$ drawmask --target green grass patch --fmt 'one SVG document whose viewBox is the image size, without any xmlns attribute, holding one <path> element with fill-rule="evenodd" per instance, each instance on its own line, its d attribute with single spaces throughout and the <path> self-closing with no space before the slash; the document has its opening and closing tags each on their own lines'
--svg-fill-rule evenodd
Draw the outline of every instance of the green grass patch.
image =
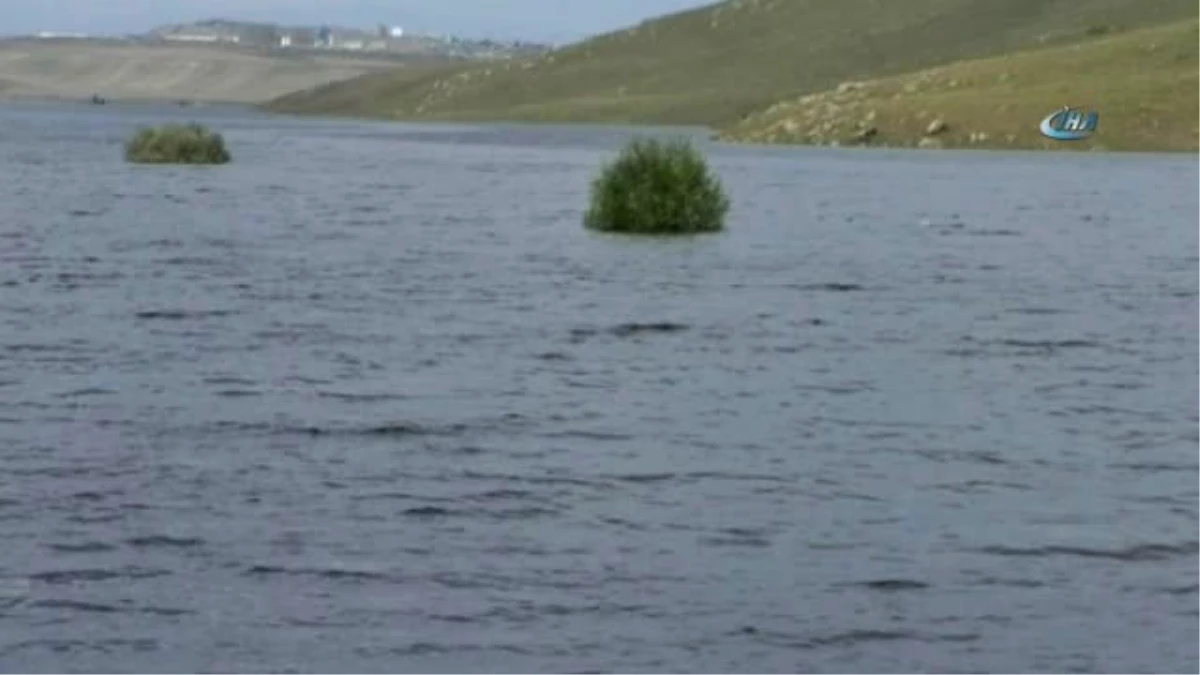
<svg viewBox="0 0 1200 675">
<path fill-rule="evenodd" d="M 1021 52 L 1003 57 L 973 60 L 882 79 L 864 81 L 777 104 L 725 130 L 720 137 L 731 141 L 805 145 L 858 144 L 903 147 L 1083 150 L 1197 151 L 1200 102 L 1198 43 L 1200 23 L 1193 19 L 1152 28 L 1097 37 L 1081 44 Z M 1098 132 L 1084 141 L 1063 142 L 1044 138 L 1037 127 L 1043 118 L 1068 104 L 1100 113 Z"/>
<path fill-rule="evenodd" d="M 269 107 L 277 112 L 346 115 L 392 119 L 475 121 L 531 121 L 726 126 L 776 102 L 837 87 L 844 81 L 886 77 L 961 61 L 1073 43 L 1198 16 L 1195 0 L 731 0 L 645 22 L 632 28 L 596 37 L 540 56 L 461 66 L 436 72 L 403 70 L 342 82 L 277 101 Z M 1065 82 L 1072 74 L 1057 68 L 1051 73 Z"/>
<path fill-rule="evenodd" d="M 173 164 L 218 165 L 227 163 L 232 160 L 221 134 L 213 132 L 198 124 L 178 125 L 173 124 L 154 128 L 141 128 L 126 144 L 125 151 L 127 162 L 146 164 Z"/>
<path fill-rule="evenodd" d="M 724 221 L 730 205 L 721 183 L 711 172 L 704 157 L 686 140 L 637 139 L 630 143 L 613 162 L 605 166 L 592 185 L 590 207 L 584 218 L 587 229 L 604 232 L 647 235 L 679 235 L 718 232 L 724 228 Z"/>
</svg>

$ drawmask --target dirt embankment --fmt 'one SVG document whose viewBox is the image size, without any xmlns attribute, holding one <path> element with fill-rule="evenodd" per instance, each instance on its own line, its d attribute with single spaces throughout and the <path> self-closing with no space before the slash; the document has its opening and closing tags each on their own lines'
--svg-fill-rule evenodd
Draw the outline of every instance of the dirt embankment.
<svg viewBox="0 0 1200 675">
<path fill-rule="evenodd" d="M 293 92 L 402 65 L 394 61 L 315 55 L 270 55 L 203 46 L 160 46 L 27 40 L 0 42 L 0 97 L 88 98 L 94 94 L 113 100 L 187 100 L 203 102 L 261 103 Z"/>
</svg>

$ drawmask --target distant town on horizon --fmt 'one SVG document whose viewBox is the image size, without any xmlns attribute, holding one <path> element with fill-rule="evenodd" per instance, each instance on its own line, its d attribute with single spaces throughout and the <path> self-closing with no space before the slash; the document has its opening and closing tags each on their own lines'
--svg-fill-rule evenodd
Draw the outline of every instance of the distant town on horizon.
<svg viewBox="0 0 1200 675">
<path fill-rule="evenodd" d="M 506 41 L 482 38 L 465 38 L 452 35 L 422 34 L 408 31 L 402 25 L 382 23 L 370 28 L 357 28 L 328 24 L 317 26 L 292 26 L 218 18 L 185 23 L 163 25 L 145 32 L 119 35 L 56 31 L 42 31 L 29 35 L 9 37 L 14 38 L 53 40 L 116 40 L 138 42 L 153 42 L 257 48 L 337 51 L 346 52 L 406 53 L 416 50 L 428 50 L 433 43 L 443 44 L 452 55 L 486 57 L 490 51 L 496 56 L 506 56 L 516 52 L 537 52 L 549 49 L 551 45 L 515 40 Z"/>
</svg>

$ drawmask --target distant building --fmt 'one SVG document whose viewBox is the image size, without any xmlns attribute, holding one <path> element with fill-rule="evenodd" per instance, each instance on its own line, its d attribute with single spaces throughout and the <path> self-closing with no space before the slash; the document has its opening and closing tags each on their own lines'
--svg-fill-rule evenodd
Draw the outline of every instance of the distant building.
<svg viewBox="0 0 1200 675">
<path fill-rule="evenodd" d="M 404 36 L 404 31 L 402 27 L 397 26 L 390 29 L 390 37 L 394 38 L 400 38 Z"/>
<path fill-rule="evenodd" d="M 240 37 L 235 35 L 231 36 L 204 34 L 174 34 L 163 36 L 166 41 L 206 43 L 216 43 L 221 42 L 240 43 Z"/>
<path fill-rule="evenodd" d="M 293 42 L 293 39 L 291 35 L 282 35 L 279 42 L 280 46 L 286 48 L 292 46 Z"/>
<path fill-rule="evenodd" d="M 187 26 L 171 32 L 159 34 L 164 40 L 178 42 L 209 43 L 238 43 L 242 40 L 239 35 L 215 27 L 205 26 Z"/>
</svg>

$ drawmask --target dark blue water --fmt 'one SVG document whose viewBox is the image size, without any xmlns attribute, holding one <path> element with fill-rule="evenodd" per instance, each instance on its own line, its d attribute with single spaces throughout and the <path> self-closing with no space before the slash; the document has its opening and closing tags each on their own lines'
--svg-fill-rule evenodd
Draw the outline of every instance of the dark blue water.
<svg viewBox="0 0 1200 675">
<path fill-rule="evenodd" d="M 208 671 L 1197 672 L 1197 642 L 1197 164 L 1194 156 L 1005 154 L 707 148 L 735 203 L 726 235 L 652 243 L 590 234 L 580 227 L 590 178 L 633 131 L 523 127 L 440 127 L 290 120 L 230 110 L 22 105 L 0 108 L 0 669 L 27 672 Z M 225 132 L 236 162 L 224 168 L 134 167 L 121 162 L 121 143 L 138 125 L 187 115 Z"/>
</svg>

